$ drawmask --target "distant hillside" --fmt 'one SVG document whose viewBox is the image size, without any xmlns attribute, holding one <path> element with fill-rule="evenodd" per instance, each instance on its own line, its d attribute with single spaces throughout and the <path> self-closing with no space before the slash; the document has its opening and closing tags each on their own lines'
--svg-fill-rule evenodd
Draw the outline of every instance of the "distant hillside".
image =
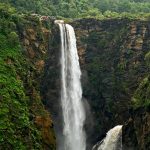
<svg viewBox="0 0 150 150">
<path fill-rule="evenodd" d="M 126 12 L 134 14 L 143 13 L 150 13 L 150 1 L 148 0 L 37 0 L 11 0 L 0 0 L 0 2 L 6 3 L 10 3 L 12 5 L 18 10 L 21 12 L 25 13 L 26 12 L 38 13 L 43 15 L 58 16 L 59 16 L 67 18 L 76 18 L 88 16 L 96 16 L 100 14 L 104 14 L 107 11 L 122 13 Z"/>
</svg>

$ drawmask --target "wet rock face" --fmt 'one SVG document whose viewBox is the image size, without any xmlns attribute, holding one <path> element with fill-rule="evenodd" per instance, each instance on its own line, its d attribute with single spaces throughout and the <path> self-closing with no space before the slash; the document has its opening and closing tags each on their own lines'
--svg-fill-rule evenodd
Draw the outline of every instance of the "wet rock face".
<svg viewBox="0 0 150 150">
<path fill-rule="evenodd" d="M 134 150 L 146 150 L 150 148 L 150 138 L 149 140 L 150 134 L 150 110 L 148 109 L 142 108 L 138 108 L 140 109 L 135 110 L 133 114 L 132 112 L 132 116 L 124 126 L 123 131 L 123 144 L 124 150 L 131 148 Z"/>
<path fill-rule="evenodd" d="M 138 145 L 137 138 L 134 126 L 134 123 L 132 118 L 130 118 L 127 123 L 123 126 L 123 134 L 122 132 L 123 139 L 122 137 L 123 141 L 122 140 L 123 144 L 123 148 L 124 150 L 129 149 L 130 150 L 131 149 L 132 150 L 137 149 L 138 150 Z"/>
<path fill-rule="evenodd" d="M 101 21 L 94 19 L 83 19 L 72 22 L 72 26 L 75 28 L 77 39 L 78 51 L 80 58 L 80 62 L 82 70 L 83 95 L 89 104 L 91 108 L 92 119 L 94 124 L 90 125 L 89 118 L 86 121 L 87 139 L 88 143 L 96 143 L 96 141 L 100 141 L 104 137 L 106 132 L 111 128 L 119 124 L 123 124 L 128 121 L 131 115 L 130 111 L 131 103 L 131 99 L 133 95 L 139 84 L 142 80 L 148 73 L 144 58 L 146 53 L 150 50 L 150 35 L 149 22 L 139 21 L 121 20 L 117 19 L 105 20 Z M 136 144 L 140 137 L 136 134 L 132 136 L 132 140 L 136 147 Z M 132 121 L 128 127 L 127 132 L 132 131 Z M 92 145 L 89 144 L 89 150 Z"/>
</svg>

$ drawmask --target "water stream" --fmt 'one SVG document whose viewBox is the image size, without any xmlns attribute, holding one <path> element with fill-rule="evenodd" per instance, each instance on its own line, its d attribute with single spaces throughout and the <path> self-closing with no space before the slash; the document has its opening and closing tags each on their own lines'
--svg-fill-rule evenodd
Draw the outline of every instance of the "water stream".
<svg viewBox="0 0 150 150">
<path fill-rule="evenodd" d="M 63 143 L 64 147 L 59 149 L 62 150 L 85 150 L 86 148 L 86 144 L 85 133 L 83 129 L 85 117 L 85 113 L 82 101 L 82 93 L 81 80 L 80 82 L 81 76 L 81 71 L 79 63 L 79 59 L 76 44 L 76 39 L 74 30 L 72 26 L 68 24 L 64 24 L 64 22 L 62 21 L 54 21 L 59 25 L 61 40 L 61 56 L 60 60 L 61 66 L 61 102 L 63 114 Z"/>
</svg>

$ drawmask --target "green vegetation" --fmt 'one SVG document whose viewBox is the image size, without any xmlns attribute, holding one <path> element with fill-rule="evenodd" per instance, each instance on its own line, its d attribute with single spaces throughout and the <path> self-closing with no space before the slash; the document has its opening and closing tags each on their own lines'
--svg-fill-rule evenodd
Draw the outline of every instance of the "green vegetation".
<svg viewBox="0 0 150 150">
<path fill-rule="evenodd" d="M 147 64 L 147 65 L 150 69 L 150 52 L 148 52 L 145 56 L 145 60 Z"/>
<path fill-rule="evenodd" d="M 134 107 L 135 108 L 142 107 L 146 106 L 144 107 L 149 107 L 150 105 L 150 76 L 149 76 L 145 78 L 140 84 L 134 95 L 134 97 L 132 99 Z"/>
<path fill-rule="evenodd" d="M 79 36 L 84 44 L 82 45 L 87 44 L 84 69 L 87 71 L 88 76 L 87 83 L 83 84 L 83 93 L 86 100 L 87 98 L 95 118 L 94 123 L 94 127 L 95 133 L 102 133 L 106 127 L 111 128 L 114 124 L 114 120 L 125 119 L 124 116 L 128 115 L 128 110 L 137 105 L 139 107 L 148 106 L 150 101 L 150 97 L 149 93 L 150 89 L 149 85 L 149 80 L 148 76 L 149 72 L 148 67 L 145 65 L 149 63 L 149 36 L 143 40 L 142 33 L 147 26 L 147 22 L 143 21 L 132 21 L 128 19 L 113 19 L 105 20 L 101 21 L 93 19 L 83 19 L 81 25 L 87 24 L 90 28 L 87 36 L 81 36 L 79 31 L 77 29 L 78 38 Z M 145 42 L 143 47 L 138 46 L 139 39 L 141 39 Z M 132 97 L 136 98 L 136 104 L 131 103 Z M 91 28 L 96 25 L 96 30 Z M 141 83 L 143 79 L 145 82 Z M 135 39 L 131 38 L 135 37 Z M 131 32 L 136 31 L 133 33 Z"/>
<path fill-rule="evenodd" d="M 30 13 L 37 13 L 42 15 L 46 15 L 58 17 L 61 16 L 61 17 L 70 18 L 91 17 L 103 18 L 109 14 L 110 17 L 119 16 L 139 16 L 138 18 L 142 17 L 144 12 L 145 13 L 150 13 L 150 4 L 149 0 L 142 1 L 138 0 L 37 0 L 10 0 L 0 0 L 0 2 L 3 2 L 8 3 L 15 7 L 19 12 L 25 13 L 29 12 Z"/>
<path fill-rule="evenodd" d="M 143 1 L 131 0 L 95 0 L 95 2 L 93 4 L 94 7 L 99 9 L 101 12 L 105 12 L 105 11 L 109 10 L 113 12 L 117 12 L 120 13 L 124 12 L 137 13 L 142 12 L 149 13 L 150 11 L 150 4 L 149 0 L 145 1 L 141 0 Z"/>
<path fill-rule="evenodd" d="M 27 66 L 26 61 L 21 51 L 21 47 L 19 41 L 18 35 L 16 31 L 16 23 L 12 19 L 12 15 L 16 13 L 15 9 L 7 5 L 1 4 L 0 7 L 0 64 L 0 149 L 6 150 L 10 149 L 21 150 L 34 149 L 38 149 L 41 147 L 40 142 L 40 133 L 33 124 L 29 117 L 30 115 L 29 110 L 29 97 L 26 96 L 26 94 L 22 78 L 26 77 L 26 72 Z"/>
<path fill-rule="evenodd" d="M 148 74 L 148 76 L 144 78 L 135 92 L 133 97 L 132 100 L 134 108 L 143 107 L 149 107 L 150 105 L 150 77 Z M 150 52 L 148 52 L 147 54 L 146 52 L 145 59 L 146 63 L 148 71 L 149 71 L 150 67 Z"/>
</svg>

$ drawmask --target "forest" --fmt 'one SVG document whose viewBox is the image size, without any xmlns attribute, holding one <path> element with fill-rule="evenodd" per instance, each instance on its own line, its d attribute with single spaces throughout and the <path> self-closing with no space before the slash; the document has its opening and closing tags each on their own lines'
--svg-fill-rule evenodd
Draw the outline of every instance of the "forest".
<svg viewBox="0 0 150 150">
<path fill-rule="evenodd" d="M 25 12 L 31 13 L 35 13 L 45 15 L 69 18 L 73 18 L 88 17 L 93 16 L 93 17 L 97 16 L 101 17 L 104 15 L 111 14 L 116 15 L 124 13 L 129 13 L 139 15 L 137 14 L 144 13 L 150 13 L 150 4 L 149 0 L 31 0 L 4 0 L 0 0 L 0 2 L 5 3 L 3 2 L 8 3 L 15 7 L 20 13 L 27 13 Z"/>
</svg>

